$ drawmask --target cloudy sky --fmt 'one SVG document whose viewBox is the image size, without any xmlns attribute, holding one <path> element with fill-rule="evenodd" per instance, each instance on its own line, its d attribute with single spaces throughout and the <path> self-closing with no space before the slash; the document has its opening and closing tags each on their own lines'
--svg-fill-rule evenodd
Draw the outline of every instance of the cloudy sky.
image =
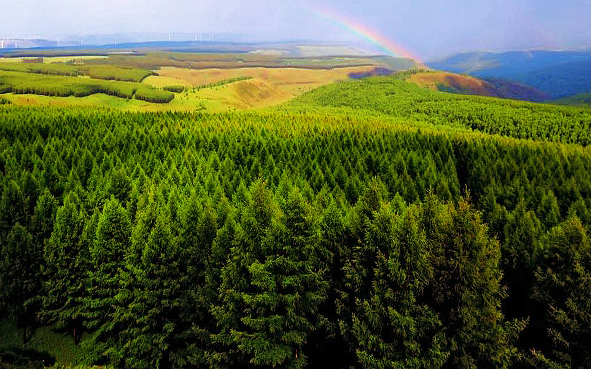
<svg viewBox="0 0 591 369">
<path fill-rule="evenodd" d="M 362 41 L 363 37 L 330 21 L 334 15 L 382 35 L 393 43 L 426 60 L 458 52 L 482 50 L 499 51 L 548 47 L 559 48 L 591 46 L 591 0 L 365 0 L 140 0 L 22 0 L 16 1 L 0 0 L 0 37 L 41 35 L 46 37 L 138 32 L 171 33 L 222 33 L 243 34 L 259 40 L 297 40 Z"/>
</svg>

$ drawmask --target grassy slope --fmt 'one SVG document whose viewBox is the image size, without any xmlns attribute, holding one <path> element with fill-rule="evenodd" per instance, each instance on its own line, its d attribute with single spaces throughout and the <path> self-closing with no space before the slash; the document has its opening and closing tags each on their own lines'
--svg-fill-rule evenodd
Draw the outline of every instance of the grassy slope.
<svg viewBox="0 0 591 369">
<path fill-rule="evenodd" d="M 0 352 L 10 351 L 16 349 L 22 349 L 31 350 L 37 352 L 44 352 L 55 358 L 56 362 L 63 366 L 78 365 L 83 363 L 87 353 L 81 345 L 76 346 L 72 337 L 70 336 L 54 332 L 51 327 L 42 327 L 36 330 L 30 339 L 26 344 L 22 344 L 22 330 L 18 329 L 13 321 L 7 320 L 0 320 Z"/>
<path fill-rule="evenodd" d="M 340 68 L 328 70 L 319 70 L 296 68 L 246 68 L 220 69 L 194 70 L 178 68 L 164 67 L 158 71 L 159 76 L 187 82 L 192 85 L 198 85 L 209 84 L 237 77 L 248 76 L 265 80 L 275 85 L 285 92 L 292 94 L 298 94 L 336 81 L 348 79 L 350 73 L 370 70 L 372 68 L 366 67 L 362 67 Z"/>
<path fill-rule="evenodd" d="M 163 68 L 159 72 L 160 76 L 150 76 L 143 81 L 144 85 L 159 88 L 172 85 L 194 86 L 213 83 L 233 78 L 245 76 L 253 77 L 252 80 L 236 82 L 227 85 L 193 91 L 189 89 L 186 93 L 175 94 L 176 98 L 167 104 L 156 104 L 139 101 L 135 99 L 127 100 L 101 94 L 80 98 L 69 97 L 65 98 L 30 95 L 2 95 L 17 105 L 42 105 L 63 106 L 68 105 L 91 106 L 101 106 L 125 110 L 140 111 L 160 111 L 167 110 L 186 111 L 203 110 L 215 112 L 240 109 L 263 108 L 283 103 L 303 93 L 327 84 L 348 79 L 349 73 L 362 71 L 366 71 L 372 68 L 364 67 L 355 67 L 326 70 L 317 70 L 290 68 L 283 69 L 271 68 L 251 68 L 196 70 L 173 68 Z"/>
</svg>

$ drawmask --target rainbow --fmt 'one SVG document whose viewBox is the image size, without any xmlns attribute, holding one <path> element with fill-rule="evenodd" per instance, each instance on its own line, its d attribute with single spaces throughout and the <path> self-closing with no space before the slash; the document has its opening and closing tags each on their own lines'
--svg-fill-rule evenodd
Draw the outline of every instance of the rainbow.
<svg viewBox="0 0 591 369">
<path fill-rule="evenodd" d="M 395 43 L 391 40 L 376 31 L 372 30 L 363 24 L 358 22 L 353 21 L 332 9 L 311 3 L 307 1 L 302 2 L 304 9 L 321 18 L 347 31 L 355 34 L 375 45 L 389 55 L 395 57 L 401 57 L 421 61 L 418 57 L 402 46 Z"/>
</svg>

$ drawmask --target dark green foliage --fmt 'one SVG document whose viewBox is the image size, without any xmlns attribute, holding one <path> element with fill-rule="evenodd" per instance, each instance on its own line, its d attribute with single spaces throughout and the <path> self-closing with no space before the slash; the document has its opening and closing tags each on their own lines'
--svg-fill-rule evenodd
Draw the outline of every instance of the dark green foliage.
<svg viewBox="0 0 591 369">
<path fill-rule="evenodd" d="M 133 318 L 125 314 L 124 307 L 128 305 L 130 297 L 123 288 L 128 282 L 128 276 L 123 273 L 122 267 L 129 248 L 131 232 L 131 224 L 127 212 L 116 199 L 111 199 L 104 205 L 103 210 L 98 219 L 94 240 L 89 249 L 89 261 L 87 293 L 83 301 L 84 309 L 84 327 L 93 332 L 92 341 L 93 348 L 99 360 L 108 360 L 118 363 L 123 361 L 124 353 L 120 351 L 120 334 L 123 326 Z"/>
<path fill-rule="evenodd" d="M 373 213 L 367 223 L 363 244 L 358 250 L 359 255 L 353 255 L 347 277 L 351 282 L 355 304 L 351 318 L 355 349 L 359 363 L 366 368 L 393 368 L 400 367 L 425 368 L 440 367 L 445 364 L 449 353 L 445 351 L 445 334 L 442 329 L 440 319 L 432 307 L 425 304 L 425 290 L 433 278 L 433 269 L 428 259 L 427 239 L 424 231 L 420 229 L 420 208 L 416 207 L 409 208 L 403 215 L 398 215 L 389 203 L 381 203 L 378 210 Z M 369 263 L 365 266 L 353 264 L 362 256 Z M 359 288 L 360 284 L 367 283 L 370 288 Z"/>
<path fill-rule="evenodd" d="M 127 271 L 120 278 L 121 291 L 115 299 L 122 305 L 120 311 L 115 314 L 115 333 L 119 335 L 118 350 L 114 357 L 115 361 L 126 367 L 141 367 L 150 368 L 170 365 L 169 358 L 170 347 L 175 333 L 183 327 L 177 327 L 177 320 L 180 315 L 182 306 L 181 299 L 184 292 L 182 288 L 183 275 L 179 266 L 182 262 L 182 256 L 176 241 L 171 233 L 170 216 L 165 210 L 160 210 L 152 229 L 146 229 L 147 224 L 142 223 L 142 231 L 147 232 L 147 243 L 134 243 L 127 259 Z M 137 236 L 137 229 L 133 232 Z"/>
<path fill-rule="evenodd" d="M 197 90 L 218 87 L 228 84 L 253 79 L 253 77 L 249 76 L 242 76 L 244 77 L 239 77 L 231 78 L 212 83 L 208 84 L 199 85 L 194 88 Z"/>
<path fill-rule="evenodd" d="M 166 91 L 157 90 L 153 88 L 142 85 L 138 87 L 138 88 L 134 95 L 136 99 L 154 103 L 167 103 L 174 99 L 174 94 L 170 92 Z"/>
<path fill-rule="evenodd" d="M 488 237 L 487 227 L 483 224 L 479 214 L 473 210 L 468 202 L 462 199 L 456 207 L 449 206 L 447 211 L 442 211 L 436 200 L 429 198 L 425 218 L 430 248 L 429 253 L 434 271 L 428 299 L 441 320 L 447 339 L 445 346 L 449 351 L 448 363 L 452 367 L 465 368 L 508 367 L 516 353 L 511 347 L 511 341 L 516 338 L 524 326 L 521 322 L 510 325 L 504 322 L 501 310 L 501 302 L 505 295 L 500 283 L 502 274 L 499 265 L 501 259 L 500 246 L 497 241 Z"/>
<path fill-rule="evenodd" d="M 171 92 L 180 93 L 184 92 L 185 90 L 185 86 L 177 85 L 173 86 L 165 86 L 164 85 L 163 90 Z"/>
<path fill-rule="evenodd" d="M 77 344 L 83 330 L 83 300 L 87 294 L 85 282 L 88 269 L 88 251 L 89 241 L 84 229 L 85 223 L 85 214 L 78 197 L 75 193 L 71 193 L 66 198 L 62 207 L 57 211 L 55 224 L 50 237 L 45 247 L 44 256 L 45 265 L 44 272 L 45 276 L 42 321 L 54 325 L 60 330 L 64 330 L 73 335 Z"/>
<path fill-rule="evenodd" d="M 2 313 L 23 314 L 23 326 L 36 323 L 34 317 L 81 340 L 80 346 L 91 350 L 88 363 L 135 367 L 379 367 L 509 367 L 520 357 L 519 365 L 585 365 L 588 355 L 588 292 L 589 249 L 586 237 L 591 221 L 591 157 L 586 147 L 528 141 L 418 123 L 420 129 L 401 119 L 373 113 L 358 117 L 329 109 L 307 114 L 282 111 L 217 115 L 177 113 L 142 114 L 90 109 L 29 108 L 0 106 L 0 254 L 4 256 Z M 535 121 L 565 113 L 561 108 L 530 106 Z M 27 296 L 14 286 L 22 279 L 31 281 Z M 579 137 L 576 129 L 565 141 Z"/>
<path fill-rule="evenodd" d="M 40 274 L 42 259 L 42 250 L 25 227 L 17 222 L 3 240 L 0 252 L 0 301 L 2 301 L 1 309 L 6 311 L 8 317 L 16 320 L 19 326 L 23 327 L 23 342 L 27 342 L 27 327 L 36 326 L 35 314 L 38 309 L 41 286 Z"/>
<path fill-rule="evenodd" d="M 563 105 L 571 105 L 578 106 L 576 105 L 591 107 L 591 93 L 580 93 L 582 94 L 578 94 L 553 101 L 554 104 Z"/>
<path fill-rule="evenodd" d="M 536 269 L 532 299 L 543 311 L 542 315 L 534 317 L 543 320 L 534 322 L 538 332 L 539 346 L 532 350 L 534 365 L 539 366 L 559 365 L 563 367 L 576 368 L 587 367 L 591 358 L 591 246 L 585 229 L 578 218 L 572 217 L 554 228 L 547 237 L 546 244 L 541 251 Z"/>
<path fill-rule="evenodd" d="M 268 237 L 262 244 L 265 256 L 248 266 L 250 288 L 241 295 L 246 307 L 241 320 L 246 328 L 233 332 L 233 338 L 238 344 L 239 349 L 250 357 L 250 362 L 257 365 L 282 365 L 286 367 L 303 367 L 306 363 L 306 353 L 301 349 L 306 345 L 308 334 L 314 330 L 314 320 L 321 318 L 317 314 L 319 308 L 326 298 L 327 283 L 325 279 L 328 256 L 326 250 L 321 249 L 319 234 L 314 220 L 307 205 L 299 192 L 291 191 L 284 207 L 284 218 L 270 230 Z"/>
</svg>

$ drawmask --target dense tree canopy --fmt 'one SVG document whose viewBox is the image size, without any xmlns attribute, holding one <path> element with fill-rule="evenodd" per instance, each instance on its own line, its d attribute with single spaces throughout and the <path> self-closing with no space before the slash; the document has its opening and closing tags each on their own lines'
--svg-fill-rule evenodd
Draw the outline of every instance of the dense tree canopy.
<svg viewBox="0 0 591 369">
<path fill-rule="evenodd" d="M 506 102 L 459 116 L 460 126 L 435 128 L 423 120 L 412 124 L 398 116 L 390 117 L 366 111 L 365 116 L 322 107 L 313 113 L 299 113 L 296 105 L 284 111 L 215 115 L 180 113 L 135 114 L 114 111 L 0 106 L 0 310 L 18 322 L 25 333 L 37 324 L 49 324 L 91 350 L 86 362 L 124 367 L 294 367 L 315 366 L 385 368 L 410 367 L 584 367 L 590 360 L 591 249 L 587 234 L 591 223 L 591 153 L 586 147 L 560 143 L 586 143 L 588 112 Z M 459 128 L 476 114 L 491 114 L 516 121 L 515 110 L 539 123 L 520 127 L 527 137 L 560 142 L 523 141 L 512 127 L 505 138 Z M 561 123 L 561 115 L 577 129 L 545 126 L 548 116 Z M 442 99 L 432 108 L 450 113 L 455 109 Z M 495 133 L 506 133 L 492 120 L 483 118 Z M 459 99 L 459 107 L 467 109 L 472 100 Z"/>
</svg>

